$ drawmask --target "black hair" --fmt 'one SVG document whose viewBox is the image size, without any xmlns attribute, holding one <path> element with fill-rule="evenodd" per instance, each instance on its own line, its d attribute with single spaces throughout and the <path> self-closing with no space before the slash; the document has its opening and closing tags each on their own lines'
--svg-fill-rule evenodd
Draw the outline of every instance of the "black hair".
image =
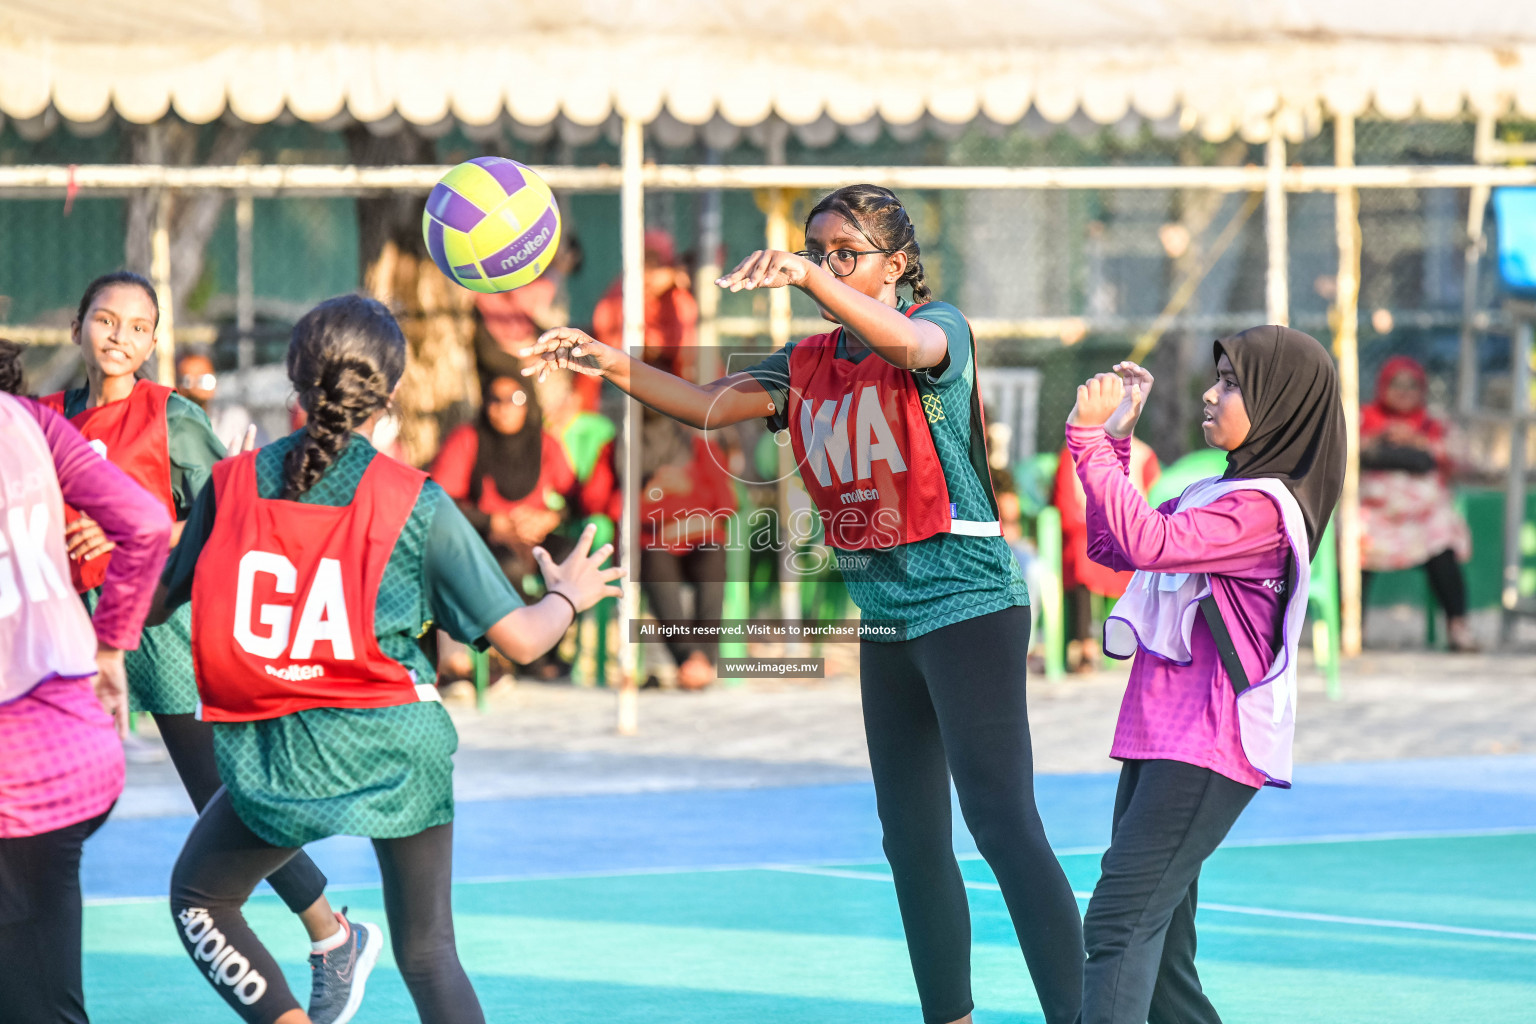
<svg viewBox="0 0 1536 1024">
<path fill-rule="evenodd" d="M 0 339 L 0 391 L 14 395 L 24 394 L 25 385 L 25 374 L 22 360 L 23 348 L 18 343 L 5 339 Z"/>
<path fill-rule="evenodd" d="M 288 376 L 308 417 L 304 439 L 287 453 L 284 463 L 282 499 L 295 500 L 313 487 L 344 449 L 353 430 L 386 405 L 405 368 L 407 343 L 396 320 L 380 301 L 358 295 L 345 295 L 326 300 L 305 314 L 293 327 L 286 360 Z"/>
<path fill-rule="evenodd" d="M 842 187 L 826 195 L 811 209 L 806 221 L 807 230 L 813 219 L 821 213 L 833 212 L 844 216 L 859 228 L 875 247 L 892 252 L 905 252 L 907 259 L 906 269 L 897 284 L 909 284 L 914 302 L 923 303 L 931 300 L 932 294 L 926 283 L 914 226 L 898 197 L 889 189 L 869 184 L 856 184 Z"/>
<path fill-rule="evenodd" d="M 157 328 L 160 309 L 156 291 L 151 283 L 144 276 L 130 271 L 121 270 L 99 276 L 90 282 L 85 291 L 78 308 L 76 322 L 83 325 L 87 314 L 92 304 L 101 291 L 111 286 L 122 285 L 134 286 L 142 289 L 149 299 L 155 310 L 155 324 Z"/>
</svg>

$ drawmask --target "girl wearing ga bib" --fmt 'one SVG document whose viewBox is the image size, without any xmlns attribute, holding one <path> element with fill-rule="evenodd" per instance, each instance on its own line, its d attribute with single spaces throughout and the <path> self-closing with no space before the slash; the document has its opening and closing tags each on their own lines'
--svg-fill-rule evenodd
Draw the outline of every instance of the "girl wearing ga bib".
<svg viewBox="0 0 1536 1024">
<path fill-rule="evenodd" d="M 378 857 L 395 960 L 424 1023 L 483 1022 L 478 1001 L 456 954 L 450 903 L 455 729 L 438 700 L 433 668 L 416 641 L 435 625 L 462 643 L 496 647 L 511 660 L 528 663 L 556 644 L 578 612 L 617 592 L 618 569 L 599 569 L 612 547 L 590 552 L 590 530 L 562 565 L 534 550 L 546 581 L 546 598 L 526 608 L 453 500 L 424 474 L 377 452 L 369 439 L 405 369 L 406 343 L 393 317 L 375 300 L 347 295 L 321 303 L 295 325 L 286 364 L 308 425 L 283 440 L 219 463 L 191 513 L 162 583 L 162 608 L 192 603 L 198 688 L 224 784 L 193 827 L 172 876 L 171 899 L 175 927 L 199 971 L 247 1022 L 298 1024 L 320 1018 L 301 1012 L 277 965 L 244 920 L 241 908 L 257 883 L 297 857 L 305 844 L 339 833 L 371 837 Z M 358 927 L 344 950 L 346 976 L 366 973 L 378 956 L 382 936 L 375 926 Z M 328 1019 L 350 1020 L 362 996 L 355 983 Z"/>
<path fill-rule="evenodd" d="M 85 365 L 88 386 L 44 396 L 41 402 L 67 417 L 98 452 L 129 475 L 154 498 L 175 521 L 169 544 L 177 545 L 188 513 L 225 451 L 201 409 L 171 389 L 136 376 L 155 349 L 159 309 L 154 287 L 139 274 L 116 271 L 93 280 L 86 289 L 71 329 Z M 150 713 L 194 808 L 201 812 L 221 784 L 209 725 L 196 717 L 198 702 L 192 655 L 190 609 L 184 607 L 166 621 L 144 628 L 138 648 L 127 652 L 125 662 L 132 707 Z M 351 984 L 327 969 L 322 955 L 344 942 L 349 930 L 346 920 L 335 913 L 325 896 L 326 877 L 307 856 L 294 859 L 269 881 L 290 909 L 301 918 L 312 942 L 315 996 Z M 112 546 L 93 517 L 66 508 L 71 577 L 91 608 L 95 606 L 112 554 Z"/>
<path fill-rule="evenodd" d="M 1029 622 L 1027 590 L 1001 531 L 989 477 L 971 331 L 957 308 L 930 298 L 911 220 L 893 192 L 858 184 L 826 195 L 809 213 L 804 253 L 756 252 L 717 284 L 732 290 L 795 286 L 815 300 L 835 329 L 790 345 L 743 371 L 699 387 L 569 329 L 552 330 L 521 354 L 606 379 L 645 404 L 690 426 L 709 429 L 760 417 L 789 432 L 797 465 L 849 590 L 862 613 L 860 668 L 863 710 L 878 807 L 925 1023 L 970 1021 L 970 925 L 964 883 L 952 850 L 950 781 L 953 777 L 966 823 L 998 879 L 1048 1024 L 1074 1022 L 1080 1008 L 1082 965 L 1080 919 L 1068 882 L 1048 844 L 1035 806 L 1025 688 Z M 897 295 L 900 284 L 911 287 L 912 302 Z"/>
<path fill-rule="evenodd" d="M 1198 872 L 1261 786 L 1290 787 L 1296 692 L 1296 657 L 1307 598 L 1310 565 L 1342 487 L 1345 437 L 1336 371 L 1327 351 L 1309 335 L 1267 325 L 1215 342 L 1217 381 L 1203 396 L 1206 442 L 1229 453 L 1225 476 L 1195 483 L 1178 498 L 1152 510 L 1129 479 L 1130 435 L 1152 384 L 1150 373 L 1126 362 L 1081 386 L 1067 428 L 1067 444 L 1087 496 L 1088 555 L 1106 568 L 1135 573 L 1105 626 L 1105 653 L 1134 659 L 1110 755 L 1122 761 L 1110 842 L 1083 924 L 1087 951 L 1082 1018 L 1084 1024 L 1220 1024 L 1194 967 Z"/>
</svg>

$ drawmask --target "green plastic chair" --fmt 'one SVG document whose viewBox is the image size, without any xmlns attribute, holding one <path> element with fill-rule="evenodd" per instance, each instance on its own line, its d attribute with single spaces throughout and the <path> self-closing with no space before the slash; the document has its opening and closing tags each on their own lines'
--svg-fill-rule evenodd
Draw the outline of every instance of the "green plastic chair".
<svg viewBox="0 0 1536 1024">
<path fill-rule="evenodd" d="M 1190 485 L 1200 480 L 1221 476 L 1227 469 L 1227 452 L 1215 449 L 1202 449 L 1190 453 L 1164 468 L 1148 495 L 1149 505 L 1155 509 L 1166 501 L 1176 498 Z"/>
<path fill-rule="evenodd" d="M 1336 700 L 1341 697 L 1340 662 L 1341 609 L 1339 591 L 1338 557 L 1334 523 L 1330 520 L 1311 566 L 1311 580 L 1307 597 L 1309 614 L 1313 622 L 1313 647 L 1316 664 L 1325 676 L 1327 697 Z"/>
<path fill-rule="evenodd" d="M 1065 632 L 1064 591 L 1062 571 L 1062 553 L 1063 545 L 1059 510 L 1052 506 L 1044 506 L 1036 516 L 1036 548 L 1042 582 L 1041 593 L 1031 597 L 1039 602 L 1046 675 L 1049 680 L 1060 680 L 1065 674 Z"/>
</svg>

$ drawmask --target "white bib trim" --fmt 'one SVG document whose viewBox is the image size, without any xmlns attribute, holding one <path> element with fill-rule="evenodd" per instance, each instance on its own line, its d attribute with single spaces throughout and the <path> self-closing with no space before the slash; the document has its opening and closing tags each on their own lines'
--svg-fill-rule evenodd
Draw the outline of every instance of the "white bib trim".
<svg viewBox="0 0 1536 1024">
<path fill-rule="evenodd" d="M 1265 775 L 1271 785 L 1290 786 L 1297 687 L 1297 657 L 1310 584 L 1310 552 L 1304 519 L 1295 498 L 1277 479 L 1207 479 L 1191 485 L 1180 497 L 1175 511 L 1203 507 L 1232 492 L 1257 489 L 1277 501 L 1292 552 L 1295 576 L 1282 621 L 1282 644 L 1261 677 L 1235 697 L 1244 751 L 1253 767 Z M 1129 658 L 1141 650 L 1182 666 L 1192 661 L 1190 642 L 1200 600 L 1211 593 L 1210 577 L 1203 573 L 1160 573 L 1138 570 L 1104 626 L 1104 653 L 1119 659 Z"/>
</svg>

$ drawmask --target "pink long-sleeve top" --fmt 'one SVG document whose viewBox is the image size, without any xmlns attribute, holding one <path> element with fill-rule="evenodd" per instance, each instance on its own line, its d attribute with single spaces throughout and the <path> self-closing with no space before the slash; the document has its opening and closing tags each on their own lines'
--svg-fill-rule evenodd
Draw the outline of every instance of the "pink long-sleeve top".
<svg viewBox="0 0 1536 1024">
<path fill-rule="evenodd" d="M 1249 679 L 1259 679 L 1270 665 L 1291 578 L 1291 550 L 1278 505 L 1265 493 L 1248 489 L 1231 493 L 1206 506 L 1176 513 L 1177 498 L 1151 509 L 1129 479 L 1130 442 L 1110 438 L 1102 428 L 1066 427 L 1066 440 L 1087 498 L 1088 554 L 1093 561 L 1117 570 L 1210 574 L 1213 593 Z M 1170 759 L 1205 767 L 1235 781 L 1258 788 L 1266 778 L 1249 763 L 1242 746 L 1235 695 L 1203 617 L 1196 617 L 1191 638 L 1192 662 L 1182 666 L 1140 649 L 1134 658 L 1110 756 L 1125 760 Z"/>
<path fill-rule="evenodd" d="M 54 677 L 0 709 L 0 838 L 38 835 L 96 817 L 109 809 L 123 789 L 124 755 L 111 717 L 101 708 L 89 679 Z M 115 546 L 93 622 L 99 642 L 123 649 L 135 649 L 168 551 L 172 524 L 160 502 L 119 469 L 99 456 L 63 416 L 28 399 L 20 399 L 36 419 L 49 446 L 64 500 L 94 518 Z"/>
</svg>

